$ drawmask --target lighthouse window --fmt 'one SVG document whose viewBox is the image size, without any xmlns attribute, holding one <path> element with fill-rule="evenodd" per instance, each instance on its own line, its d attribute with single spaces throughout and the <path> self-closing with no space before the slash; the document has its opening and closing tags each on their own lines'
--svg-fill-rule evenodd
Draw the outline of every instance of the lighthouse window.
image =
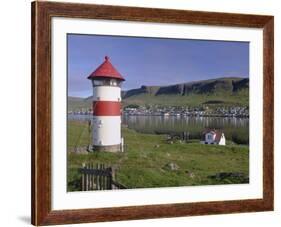
<svg viewBox="0 0 281 227">
<path fill-rule="evenodd" d="M 94 87 L 95 86 L 109 86 L 107 85 L 112 86 L 121 86 L 121 81 L 119 81 L 115 79 L 97 79 L 92 81 Z"/>
<path fill-rule="evenodd" d="M 93 80 L 93 86 L 100 86 L 104 84 L 104 81 L 102 80 Z"/>
<path fill-rule="evenodd" d="M 115 80 L 111 80 L 110 83 L 111 86 L 117 86 L 117 81 Z"/>
</svg>

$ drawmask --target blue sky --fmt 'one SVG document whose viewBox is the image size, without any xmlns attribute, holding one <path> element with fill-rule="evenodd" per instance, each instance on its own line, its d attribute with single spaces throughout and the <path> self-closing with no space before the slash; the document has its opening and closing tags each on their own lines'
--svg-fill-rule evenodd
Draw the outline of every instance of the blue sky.
<svg viewBox="0 0 281 227">
<path fill-rule="evenodd" d="M 68 42 L 68 96 L 87 97 L 92 94 L 92 88 L 87 76 L 99 66 L 104 60 L 105 55 L 109 56 L 111 62 L 126 80 L 123 84 L 122 90 L 126 90 L 139 87 L 142 85 L 168 85 L 192 81 L 222 77 L 249 77 L 249 42 L 243 42 L 216 41 L 200 40 L 172 39 L 108 36 L 85 35 L 70 34 L 67 36 Z"/>
</svg>

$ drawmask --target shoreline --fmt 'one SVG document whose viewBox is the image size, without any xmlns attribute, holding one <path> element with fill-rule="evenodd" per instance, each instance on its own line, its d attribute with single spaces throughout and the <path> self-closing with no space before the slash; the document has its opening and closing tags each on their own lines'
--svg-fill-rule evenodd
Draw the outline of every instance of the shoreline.
<svg viewBox="0 0 281 227">
<path fill-rule="evenodd" d="M 176 117 L 180 118 L 185 117 L 202 117 L 219 118 L 236 118 L 249 119 L 249 117 L 247 114 L 246 116 L 240 115 L 230 115 L 212 114 L 171 114 L 167 115 L 163 114 L 132 114 L 124 113 L 121 115 L 125 116 L 134 117 L 138 116 L 142 117 L 162 117 L 166 118 L 171 117 Z M 69 113 L 66 115 L 83 116 L 92 116 L 92 114 L 88 113 Z"/>
</svg>

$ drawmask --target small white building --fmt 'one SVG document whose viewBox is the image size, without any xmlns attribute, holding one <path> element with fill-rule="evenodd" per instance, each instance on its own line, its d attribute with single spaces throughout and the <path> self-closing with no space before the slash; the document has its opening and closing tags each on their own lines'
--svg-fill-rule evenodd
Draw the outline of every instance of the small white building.
<svg viewBox="0 0 281 227">
<path fill-rule="evenodd" d="M 202 133 L 202 137 L 201 142 L 203 144 L 208 144 L 225 145 L 226 143 L 226 141 L 224 133 L 222 131 L 214 129 L 207 129 Z"/>
</svg>

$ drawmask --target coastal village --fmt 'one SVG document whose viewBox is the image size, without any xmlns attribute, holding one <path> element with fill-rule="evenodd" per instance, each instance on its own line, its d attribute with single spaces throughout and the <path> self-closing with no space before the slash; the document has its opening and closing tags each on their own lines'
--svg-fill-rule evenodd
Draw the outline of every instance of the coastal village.
<svg viewBox="0 0 281 227">
<path fill-rule="evenodd" d="M 249 107 L 233 106 L 225 107 L 225 106 L 213 108 L 208 107 L 210 106 L 188 107 L 166 106 L 152 106 L 144 105 L 146 106 L 133 105 L 129 105 L 124 107 L 122 111 L 123 115 L 138 116 L 179 116 L 186 117 L 190 116 L 195 117 L 232 117 L 245 118 L 249 118 Z M 92 109 L 88 109 L 82 108 L 83 109 L 78 109 L 74 111 L 69 111 L 68 114 L 83 115 L 92 115 L 93 113 Z"/>
</svg>

